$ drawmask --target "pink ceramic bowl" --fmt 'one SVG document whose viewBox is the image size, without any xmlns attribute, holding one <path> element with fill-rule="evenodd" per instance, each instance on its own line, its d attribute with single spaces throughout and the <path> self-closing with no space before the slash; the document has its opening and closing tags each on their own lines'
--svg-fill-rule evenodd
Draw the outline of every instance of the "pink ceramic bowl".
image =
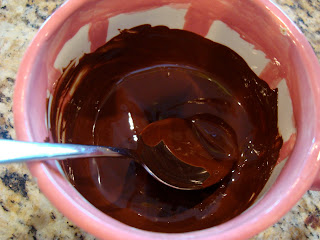
<svg viewBox="0 0 320 240">
<path fill-rule="evenodd" d="M 312 185 L 318 173 L 320 162 L 319 151 L 320 129 L 320 73 L 318 61 L 304 36 L 284 14 L 270 0 L 134 0 L 130 1 L 114 0 L 69 0 L 48 19 L 34 39 L 24 57 L 17 78 L 14 99 L 14 120 L 18 139 L 28 141 L 43 141 L 48 134 L 47 115 L 47 99 L 51 94 L 53 85 L 60 75 L 62 70 L 72 60 L 80 57 L 85 53 L 91 52 L 117 34 L 117 30 L 148 23 L 154 25 L 166 25 L 172 28 L 182 28 L 196 33 L 226 45 L 238 52 L 253 70 L 272 87 L 279 87 L 279 129 L 285 141 L 278 164 L 270 180 L 254 205 L 239 216 L 221 225 L 200 231 L 178 234 L 153 233 L 133 228 L 119 222 L 102 213 L 86 201 L 69 183 L 62 175 L 57 165 L 43 162 L 29 164 L 29 168 L 36 179 L 41 190 L 54 205 L 77 225 L 101 239 L 137 239 L 141 240 L 172 239 L 243 239 L 251 237 L 274 223 L 294 206 L 301 197 Z"/>
</svg>

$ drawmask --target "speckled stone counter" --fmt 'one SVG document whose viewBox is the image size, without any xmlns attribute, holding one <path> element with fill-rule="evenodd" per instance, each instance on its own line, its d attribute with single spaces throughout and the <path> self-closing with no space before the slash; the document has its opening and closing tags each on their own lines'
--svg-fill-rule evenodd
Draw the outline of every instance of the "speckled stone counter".
<svg viewBox="0 0 320 240">
<path fill-rule="evenodd" d="M 12 165 L 0 165 L 0 239 L 50 239 L 54 240 L 63 239 L 96 239 L 77 227 L 54 208 L 39 190 L 32 178 L 25 164 L 14 164 Z M 31 40 L 43 22 L 56 8 L 64 2 L 63 0 L 0 0 L 0 138 L 15 139 L 12 108 L 12 100 L 15 78 L 22 56 Z M 253 238 L 251 239 L 320 239 L 320 193 L 309 190 L 294 208 L 276 224 Z M 306 36 L 320 60 L 320 0 L 276 0 L 276 2 L 298 26 Z"/>
</svg>

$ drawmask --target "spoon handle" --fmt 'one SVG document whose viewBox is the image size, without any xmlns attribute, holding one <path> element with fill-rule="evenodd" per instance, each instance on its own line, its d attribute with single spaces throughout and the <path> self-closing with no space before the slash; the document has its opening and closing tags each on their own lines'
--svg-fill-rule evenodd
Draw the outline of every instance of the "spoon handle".
<svg viewBox="0 0 320 240">
<path fill-rule="evenodd" d="M 113 148 L 86 145 L 70 144 L 48 143 L 44 143 L 26 142 L 10 140 L 0 140 L 0 164 L 6 164 L 20 162 L 26 162 L 44 160 L 61 160 L 73 158 L 98 157 L 104 156 L 113 157 L 118 157 L 123 155 L 119 153 L 118 154 L 117 149 Z"/>
</svg>

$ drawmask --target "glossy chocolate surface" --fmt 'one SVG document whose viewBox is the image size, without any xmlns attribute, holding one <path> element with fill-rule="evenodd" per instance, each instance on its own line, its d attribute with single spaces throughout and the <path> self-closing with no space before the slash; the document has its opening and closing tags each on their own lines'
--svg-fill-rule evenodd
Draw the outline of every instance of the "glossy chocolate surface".
<svg viewBox="0 0 320 240">
<path fill-rule="evenodd" d="M 62 165 L 70 181 L 81 194 L 96 207 L 110 216 L 126 224 L 146 230 L 162 232 L 184 232 L 208 228 L 222 223 L 238 215 L 251 205 L 267 181 L 277 160 L 282 143 L 277 126 L 277 90 L 273 90 L 255 75 L 240 56 L 228 48 L 193 33 L 181 30 L 173 30 L 162 26 L 154 27 L 143 25 L 132 29 L 126 30 L 93 53 L 84 56 L 78 64 L 71 63 L 57 83 L 51 105 L 50 123 L 53 140 L 59 142 L 102 145 L 127 148 L 137 151 L 144 151 L 137 147 L 142 129 L 151 130 L 142 135 L 144 143 L 150 146 L 156 146 L 162 139 L 178 158 L 183 158 L 185 162 L 202 167 L 210 173 L 210 177 L 203 184 L 208 187 L 202 190 L 190 191 L 176 190 L 161 184 L 146 172 L 144 168 L 129 158 L 119 158 L 115 159 L 101 158 L 77 160 L 66 160 Z"/>
</svg>

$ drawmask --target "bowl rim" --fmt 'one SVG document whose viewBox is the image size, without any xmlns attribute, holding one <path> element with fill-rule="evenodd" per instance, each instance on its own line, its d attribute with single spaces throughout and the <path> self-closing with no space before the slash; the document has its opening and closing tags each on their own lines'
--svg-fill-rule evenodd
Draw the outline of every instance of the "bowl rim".
<svg viewBox="0 0 320 240">
<path fill-rule="evenodd" d="M 238 239 L 249 238 L 273 224 L 292 208 L 309 188 L 317 174 L 320 164 L 319 148 L 320 138 L 320 97 L 320 84 L 317 79 L 320 75 L 320 69 L 318 60 L 304 35 L 286 15 L 273 2 L 266 0 L 256 0 L 257 7 L 264 8 L 277 21 L 287 28 L 302 60 L 305 64 L 307 74 L 310 80 L 312 96 L 314 100 L 314 110 L 316 118 L 312 122 L 314 129 L 313 143 L 305 151 L 307 158 L 298 174 L 302 177 L 293 182 L 290 187 L 277 181 L 277 187 L 272 187 L 264 198 L 260 200 L 259 205 L 254 205 L 244 213 L 229 221 L 215 227 L 194 232 L 173 234 L 149 232 L 131 227 L 117 221 L 106 215 L 102 216 L 89 202 L 88 207 L 92 212 L 84 209 L 62 189 L 57 181 L 53 178 L 48 165 L 42 162 L 27 164 L 33 176 L 37 178 L 39 187 L 45 195 L 63 214 L 80 227 L 100 238 L 123 239 L 139 239 L 143 240 L 152 239 L 213 239 Z M 36 59 L 39 51 L 54 30 L 60 27 L 67 18 L 89 0 L 68 0 L 52 15 L 44 23 L 29 46 L 23 58 L 17 75 L 13 101 L 14 120 L 17 139 L 27 141 L 34 141 L 30 128 L 31 120 L 27 114 L 27 104 L 26 97 L 28 90 L 28 83 L 33 67 L 33 63 Z M 301 143 L 297 138 L 297 145 Z M 270 196 L 277 194 L 276 198 Z M 279 193 L 279 189 L 285 190 Z"/>
</svg>

